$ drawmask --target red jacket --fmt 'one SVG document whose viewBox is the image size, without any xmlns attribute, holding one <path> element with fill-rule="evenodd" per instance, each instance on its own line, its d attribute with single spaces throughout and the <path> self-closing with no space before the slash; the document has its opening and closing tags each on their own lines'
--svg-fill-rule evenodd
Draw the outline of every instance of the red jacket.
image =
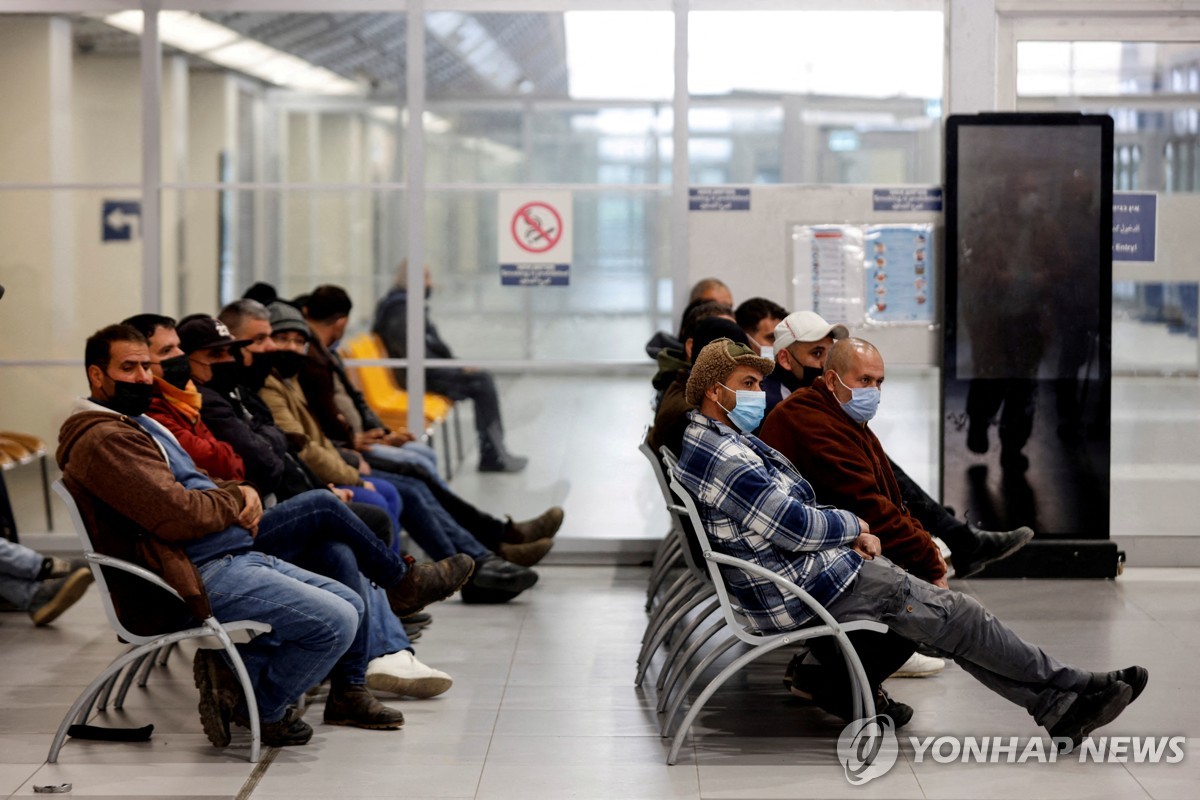
<svg viewBox="0 0 1200 800">
<path fill-rule="evenodd" d="M 156 392 L 147 415 L 159 422 L 173 434 L 198 467 L 208 474 L 215 482 L 226 481 L 242 481 L 246 475 L 243 460 L 228 443 L 218 440 L 199 417 L 192 421 Z"/>
<path fill-rule="evenodd" d="M 945 576 L 945 570 L 938 548 L 930 535 L 905 507 L 896 479 L 880 442 L 867 425 L 853 421 L 821 381 L 793 393 L 768 415 L 760 433 L 760 439 L 789 459 L 814 488 L 817 500 L 854 513 L 868 523 L 871 533 L 880 538 L 882 553 L 899 566 L 930 582 Z"/>
</svg>

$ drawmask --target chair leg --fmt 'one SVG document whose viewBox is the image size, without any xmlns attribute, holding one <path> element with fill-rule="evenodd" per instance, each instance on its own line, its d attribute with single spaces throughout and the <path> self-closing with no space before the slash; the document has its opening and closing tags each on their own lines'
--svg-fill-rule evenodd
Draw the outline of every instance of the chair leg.
<svg viewBox="0 0 1200 800">
<path fill-rule="evenodd" d="M 113 708 L 119 710 L 123 708 L 124 700 L 130 687 L 145 664 L 152 661 L 157 651 L 151 651 L 143 654 L 140 658 L 136 660 L 126 669 L 113 703 Z"/>
<path fill-rule="evenodd" d="M 236 647 L 225 630 L 212 620 L 206 620 L 206 626 L 210 628 L 221 642 L 230 660 L 241 685 L 247 706 L 251 733 L 251 747 L 249 759 L 250 763 L 257 763 L 260 757 L 261 745 L 261 727 L 256 697 L 249 675 Z"/>
<path fill-rule="evenodd" d="M 661 627 L 665 620 L 696 590 L 702 585 L 687 573 L 682 573 L 665 596 L 664 601 L 653 611 L 648 620 L 642 639 L 642 649 L 639 660 L 645 652 L 649 642 Z"/>
<path fill-rule="evenodd" d="M 668 706 L 670 699 L 673 695 L 679 682 L 686 674 L 687 664 L 712 637 L 727 627 L 725 619 L 718 619 L 690 643 L 688 649 L 678 657 L 677 661 L 672 665 L 672 671 L 659 694 L 659 699 L 656 708 L 657 713 L 662 714 Z"/>
<path fill-rule="evenodd" d="M 147 685 L 150 673 L 157 664 L 158 666 L 159 654 L 162 650 L 168 648 L 164 647 L 150 656 L 144 663 L 137 679 L 137 683 L 138 687 L 144 689 Z"/>
<path fill-rule="evenodd" d="M 734 674 L 750 662 L 767 654 L 780 647 L 790 643 L 785 636 L 778 640 L 755 647 L 738 657 L 719 673 L 705 688 L 689 710 L 674 738 L 667 760 L 667 765 L 674 765 L 677 761 L 680 748 L 697 716 L 714 693 Z"/>
<path fill-rule="evenodd" d="M 464 463 L 465 457 L 460 413 L 458 404 L 456 402 L 451 408 L 457 462 L 460 467 Z"/>
<path fill-rule="evenodd" d="M 67 730 L 92 703 L 96 695 L 104 685 L 110 683 L 121 671 L 124 667 L 142 656 L 141 648 L 132 648 L 125 653 L 119 656 L 80 693 L 62 720 L 54 736 L 47 758 L 47 763 L 56 763 L 59 753 L 67 735 Z"/>
<path fill-rule="evenodd" d="M 676 659 L 681 651 L 687 644 L 696 630 L 704 623 L 713 612 L 719 609 L 719 600 L 715 594 L 708 595 L 712 598 L 705 607 L 696 613 L 692 621 L 682 630 L 669 650 L 664 661 L 664 665 L 656 682 L 656 690 L 661 692 L 670 673 L 675 671 Z"/>
<path fill-rule="evenodd" d="M 47 462 L 47 458 L 44 453 L 40 458 L 41 475 L 43 494 L 44 508 L 48 531 L 53 531 L 54 527 L 50 483 Z"/>
<path fill-rule="evenodd" d="M 453 478 L 454 470 L 451 444 L 445 417 L 436 422 L 439 429 L 438 436 L 442 441 L 443 447 L 443 457 L 447 482 Z"/>
<path fill-rule="evenodd" d="M 162 667 L 166 666 L 168 660 L 172 653 L 178 648 L 178 642 L 173 642 L 160 650 L 160 654 L 157 662 L 158 666 Z"/>
<path fill-rule="evenodd" d="M 654 654 L 667 639 L 677 626 L 686 616 L 707 599 L 708 595 L 704 591 L 705 587 L 698 584 L 682 595 L 683 601 L 677 605 L 670 615 L 663 618 L 662 624 L 658 626 L 654 634 L 644 646 L 639 656 L 639 669 L 635 679 L 635 685 L 640 686 Z"/>
<path fill-rule="evenodd" d="M 730 649 L 740 641 L 736 636 L 731 635 L 722 642 L 693 668 L 688 674 L 673 701 L 672 701 L 660 728 L 661 736 L 665 738 L 669 736 L 672 729 L 672 724 L 687 697 L 691 688 L 699 678 L 710 666 Z"/>
</svg>

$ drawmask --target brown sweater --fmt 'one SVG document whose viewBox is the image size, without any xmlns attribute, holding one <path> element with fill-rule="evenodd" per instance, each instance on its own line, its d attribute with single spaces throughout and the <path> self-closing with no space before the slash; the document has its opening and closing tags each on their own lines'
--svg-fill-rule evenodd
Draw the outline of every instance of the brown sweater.
<svg viewBox="0 0 1200 800">
<path fill-rule="evenodd" d="M 789 459 L 814 488 L 817 500 L 854 513 L 868 523 L 871 533 L 880 538 L 883 554 L 900 566 L 926 580 L 937 580 L 946 574 L 937 548 L 930 535 L 904 506 L 897 482 L 881 443 L 867 425 L 855 422 L 845 413 L 832 393 L 819 380 L 813 386 L 796 391 L 780 403 L 767 417 L 760 434 L 760 439 Z"/>
<path fill-rule="evenodd" d="M 79 402 L 60 430 L 57 458 L 66 485 L 78 505 L 96 551 L 140 564 L 159 575 L 181 595 L 197 621 L 212 614 L 199 574 L 184 550 L 185 544 L 234 525 L 245 503 L 235 481 L 210 490 L 189 490 L 176 480 L 164 453 L 155 440 L 132 420 L 86 400 Z M 182 619 L 177 606 L 163 600 L 164 593 L 146 583 L 114 575 L 109 581 L 115 607 L 124 624 L 136 633 L 160 632 L 165 626 L 178 627 Z"/>
</svg>

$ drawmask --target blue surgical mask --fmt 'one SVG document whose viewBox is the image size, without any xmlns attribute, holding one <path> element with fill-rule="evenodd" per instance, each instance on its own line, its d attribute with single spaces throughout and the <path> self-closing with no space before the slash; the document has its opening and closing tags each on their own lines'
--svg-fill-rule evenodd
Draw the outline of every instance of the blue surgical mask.
<svg viewBox="0 0 1200 800">
<path fill-rule="evenodd" d="M 870 421 L 876 414 L 881 398 L 881 390 L 877 387 L 850 388 L 835 374 L 842 386 L 850 390 L 852 395 L 850 401 L 840 404 L 843 410 L 854 421 L 864 424 Z"/>
<path fill-rule="evenodd" d="M 722 383 L 721 386 L 735 393 L 736 400 L 733 409 L 726 409 L 722 404 L 721 408 L 729 414 L 730 420 L 741 432 L 748 433 L 757 429 L 762 422 L 766 412 L 766 396 L 765 391 L 734 390 Z"/>
</svg>

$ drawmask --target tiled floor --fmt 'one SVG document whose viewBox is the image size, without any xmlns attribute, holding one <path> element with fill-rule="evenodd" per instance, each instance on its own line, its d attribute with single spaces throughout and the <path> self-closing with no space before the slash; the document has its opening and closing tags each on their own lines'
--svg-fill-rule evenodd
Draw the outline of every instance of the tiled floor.
<svg viewBox="0 0 1200 800">
<path fill-rule="evenodd" d="M 436 622 L 416 645 L 420 658 L 451 673 L 457 682 L 447 695 L 432 700 L 398 702 L 408 721 L 399 733 L 323 727 L 318 703 L 307 712 L 318 733 L 309 746 L 271 751 L 256 769 L 245 761 L 249 738 L 242 733 L 225 752 L 211 748 L 199 730 L 188 648 L 155 674 L 146 690 L 133 689 L 124 712 L 102 715 L 98 724 L 157 726 L 148 744 L 68 741 L 56 766 L 44 763 L 52 731 L 77 691 L 119 650 L 93 592 L 48 629 L 34 629 L 22 614 L 0 614 L 0 796 L 30 796 L 33 784 L 73 783 L 72 797 L 205 798 L 457 798 L 547 800 L 566 798 L 909 798 L 1194 798 L 1200 781 L 1200 761 L 1189 752 L 1182 764 L 1086 763 L 918 763 L 907 737 L 1016 736 L 1023 745 L 1040 732 L 1024 712 L 989 693 L 953 664 L 933 679 L 888 682 L 892 694 L 917 708 L 913 721 L 900 732 L 901 754 L 891 772 L 864 786 L 849 785 L 835 756 L 840 724 L 784 693 L 779 680 L 788 654 L 777 652 L 730 682 L 705 708 L 677 766 L 665 766 L 666 741 L 659 737 L 654 710 L 656 663 L 640 690 L 633 685 L 634 664 L 644 623 L 644 567 L 544 567 L 541 583 L 514 604 L 498 607 L 465 606 L 455 599 L 433 607 Z M 1193 678 L 1200 651 L 1200 570 L 1132 569 L 1116 581 L 969 581 L 960 584 L 1021 633 L 1065 659 L 1096 670 L 1141 662 L 1152 671 L 1147 692 L 1102 735 L 1188 736 L 1188 751 L 1200 742 Z"/>
</svg>

